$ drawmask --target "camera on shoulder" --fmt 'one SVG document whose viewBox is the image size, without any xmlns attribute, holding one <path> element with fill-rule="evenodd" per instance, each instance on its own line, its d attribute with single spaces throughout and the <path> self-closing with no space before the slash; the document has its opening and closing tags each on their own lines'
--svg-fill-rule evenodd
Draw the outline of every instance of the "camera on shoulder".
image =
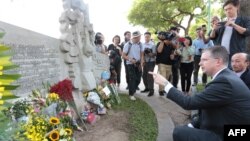
<svg viewBox="0 0 250 141">
<path fill-rule="evenodd" d="M 162 41 L 167 40 L 171 41 L 172 40 L 174 39 L 176 35 L 174 34 L 176 33 L 161 31 L 157 32 L 156 31 L 157 37 L 158 39 Z"/>
</svg>

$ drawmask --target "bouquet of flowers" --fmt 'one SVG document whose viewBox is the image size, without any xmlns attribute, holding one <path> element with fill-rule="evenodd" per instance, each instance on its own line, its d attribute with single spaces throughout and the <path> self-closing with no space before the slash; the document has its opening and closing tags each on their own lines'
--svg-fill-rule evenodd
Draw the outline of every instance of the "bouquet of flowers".
<svg viewBox="0 0 250 141">
<path fill-rule="evenodd" d="M 51 92 L 49 93 L 54 93 L 58 94 L 60 99 L 66 103 L 70 105 L 69 106 L 73 108 L 75 113 L 76 113 L 78 117 L 81 117 L 79 113 L 78 114 L 77 110 L 73 97 L 72 92 L 73 88 L 72 81 L 68 79 L 65 79 L 61 81 L 51 87 L 49 91 Z M 83 125 L 84 125 L 86 130 L 87 130 L 87 128 L 82 120 L 81 121 Z M 82 131 L 82 129 L 78 126 L 77 125 L 77 129 Z M 62 107 L 61 105 L 60 107 Z"/>
<path fill-rule="evenodd" d="M 71 80 L 67 79 L 63 79 L 65 80 L 59 82 L 51 87 L 50 89 L 50 93 L 57 93 L 59 95 L 60 99 L 61 99 L 67 102 L 73 102 L 73 97 L 72 92 L 73 86 Z"/>
<path fill-rule="evenodd" d="M 61 120 L 61 118 L 55 117 L 49 117 L 45 115 L 36 115 L 34 114 L 30 116 L 30 118 L 27 123 L 19 125 L 21 130 L 15 135 L 14 139 L 19 140 L 24 140 L 37 141 L 35 140 L 44 141 L 56 141 L 60 140 L 73 141 L 73 133 L 72 126 L 67 126 L 65 125 L 69 125 L 70 120 Z"/>
<path fill-rule="evenodd" d="M 10 117 L 15 120 L 20 121 L 26 121 L 29 114 L 34 110 L 32 106 L 31 102 L 26 99 L 21 99 L 23 100 L 19 100 L 14 103 L 14 105 L 4 110 L 5 115 L 8 117 Z"/>
</svg>

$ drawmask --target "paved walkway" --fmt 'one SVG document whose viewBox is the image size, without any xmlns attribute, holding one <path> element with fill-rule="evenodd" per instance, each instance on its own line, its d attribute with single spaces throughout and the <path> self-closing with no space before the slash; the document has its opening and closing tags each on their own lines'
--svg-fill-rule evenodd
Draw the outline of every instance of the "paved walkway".
<svg viewBox="0 0 250 141">
<path fill-rule="evenodd" d="M 142 79 L 141 78 L 141 82 L 139 86 L 140 90 L 135 94 L 135 97 L 139 97 L 150 105 L 154 111 L 156 115 L 158 123 L 158 134 L 157 141 L 173 141 L 172 137 L 172 133 L 174 128 L 174 124 L 169 114 L 167 114 L 171 112 L 174 111 L 187 115 L 188 114 L 187 111 L 186 111 L 176 104 L 170 100 L 163 96 L 159 96 L 158 91 L 159 88 L 157 84 L 154 85 L 155 93 L 152 97 L 148 97 L 147 94 L 148 93 L 140 93 L 141 90 L 144 90 L 144 87 Z M 126 90 L 127 82 L 126 84 L 125 77 L 125 72 L 123 64 L 123 62 L 122 61 L 121 80 L 119 91 L 119 92 L 128 93 L 128 90 Z M 154 72 L 157 72 L 158 68 L 157 65 L 154 70 Z M 180 81 L 178 87 L 180 88 Z"/>
<path fill-rule="evenodd" d="M 135 97 L 139 97 L 150 105 L 154 111 L 156 115 L 158 123 L 158 134 L 157 141 L 172 141 L 172 133 L 174 128 L 174 124 L 171 118 L 168 113 L 168 110 L 167 103 L 170 102 L 172 102 L 163 96 L 158 96 L 155 92 L 155 95 L 151 97 L 149 97 L 148 98 L 147 93 L 140 93 L 140 91 L 136 91 L 138 92 L 135 95 Z M 123 93 L 127 93 L 128 92 L 125 88 L 125 86 L 121 85 L 119 91 L 119 92 Z M 143 85 L 142 87 L 141 85 L 141 91 L 142 89 Z"/>
</svg>

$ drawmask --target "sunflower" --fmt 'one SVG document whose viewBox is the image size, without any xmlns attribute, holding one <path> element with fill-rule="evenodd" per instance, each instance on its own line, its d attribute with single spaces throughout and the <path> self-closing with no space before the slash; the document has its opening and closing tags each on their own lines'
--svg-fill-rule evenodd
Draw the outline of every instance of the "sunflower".
<svg viewBox="0 0 250 141">
<path fill-rule="evenodd" d="M 59 132 L 56 130 L 55 130 L 51 131 L 51 133 L 49 135 L 49 139 L 52 141 L 58 141 L 59 139 Z"/>
<path fill-rule="evenodd" d="M 60 120 L 56 117 L 51 117 L 49 121 L 50 123 L 50 124 L 54 125 L 58 125 L 60 122 Z"/>
<path fill-rule="evenodd" d="M 72 134 L 72 130 L 69 128 L 65 128 L 65 130 L 70 137 Z"/>
</svg>

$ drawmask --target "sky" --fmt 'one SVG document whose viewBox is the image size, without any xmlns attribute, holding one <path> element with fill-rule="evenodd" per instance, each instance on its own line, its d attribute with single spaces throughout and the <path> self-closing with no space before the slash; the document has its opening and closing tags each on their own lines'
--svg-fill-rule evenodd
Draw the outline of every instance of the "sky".
<svg viewBox="0 0 250 141">
<path fill-rule="evenodd" d="M 61 34 L 59 30 L 60 25 L 59 22 L 59 18 L 63 10 L 62 4 L 62 0 L 0 0 L 0 21 L 6 22 L 20 27 L 24 28 L 56 38 L 59 38 Z M 120 35 L 123 41 L 123 33 L 128 30 L 132 32 L 132 31 L 139 30 L 143 33 L 146 30 L 144 28 L 137 26 L 135 27 L 129 24 L 127 17 L 128 12 L 133 4 L 133 0 L 85 0 L 83 1 L 89 5 L 90 22 L 93 24 L 94 31 L 103 33 L 105 37 L 105 44 L 109 44 L 112 43 L 112 37 L 116 35 Z"/>
</svg>

